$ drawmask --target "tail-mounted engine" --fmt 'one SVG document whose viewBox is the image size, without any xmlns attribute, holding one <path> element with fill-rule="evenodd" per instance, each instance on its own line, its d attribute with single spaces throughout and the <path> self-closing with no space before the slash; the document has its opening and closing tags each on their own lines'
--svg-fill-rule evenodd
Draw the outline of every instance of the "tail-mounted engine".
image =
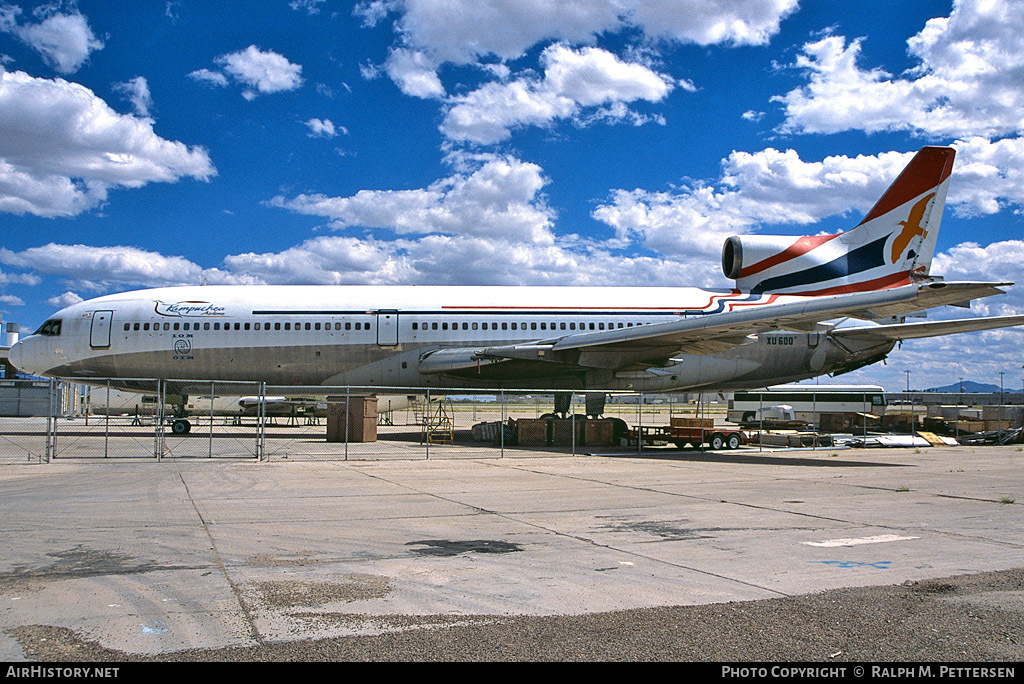
<svg viewBox="0 0 1024 684">
<path fill-rule="evenodd" d="M 828 280 L 846 274 L 834 268 L 848 249 L 842 240 L 835 240 L 840 235 L 802 236 L 774 236 L 749 235 L 729 237 L 725 242 L 722 253 L 722 268 L 726 277 L 736 280 L 739 288 L 752 291 L 782 290 Z"/>
</svg>

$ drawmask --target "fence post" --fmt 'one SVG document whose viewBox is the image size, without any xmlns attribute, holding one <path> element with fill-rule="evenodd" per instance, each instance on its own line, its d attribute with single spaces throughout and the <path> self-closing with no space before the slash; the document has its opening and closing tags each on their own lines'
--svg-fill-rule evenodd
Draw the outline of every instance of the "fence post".
<svg viewBox="0 0 1024 684">
<path fill-rule="evenodd" d="M 759 390 L 759 438 L 758 436 L 759 444 L 759 452 L 761 452 L 763 447 L 764 423 L 763 400 L 763 390 Z"/>
<path fill-rule="evenodd" d="M 259 383 L 258 402 L 258 410 L 257 415 L 258 421 L 256 443 L 256 451 L 257 461 L 262 461 L 267 460 L 265 449 L 265 427 L 266 405 L 266 382 L 264 381 Z"/>
<path fill-rule="evenodd" d="M 642 392 L 638 396 L 638 455 L 642 456 L 643 450 L 643 398 L 644 396 Z"/>
<path fill-rule="evenodd" d="M 575 434 L 576 436 L 575 425 L 576 410 L 575 401 L 575 394 L 574 392 L 570 394 L 570 399 L 569 410 L 571 411 L 570 416 L 571 449 L 571 453 L 574 458 L 576 455 L 576 449 Z"/>
<path fill-rule="evenodd" d="M 153 427 L 154 431 L 154 456 L 158 462 L 162 461 L 163 448 L 162 439 L 165 414 L 166 388 L 165 383 L 162 379 L 157 381 L 157 404 L 154 423 Z"/>
<path fill-rule="evenodd" d="M 104 458 L 109 458 L 109 428 L 111 408 L 110 407 L 110 382 L 109 379 L 106 383 L 106 408 L 104 426 Z M 86 411 L 86 422 L 88 419 L 88 413 L 91 409 L 91 401 Z"/>
<path fill-rule="evenodd" d="M 816 391 L 812 393 L 812 425 L 814 429 L 814 435 L 812 438 L 812 451 L 816 450 L 817 443 L 819 438 L 820 429 L 820 421 L 816 407 Z"/>
<path fill-rule="evenodd" d="M 867 396 L 868 396 L 865 392 L 864 398 L 862 402 L 864 406 L 863 413 L 863 432 L 862 436 L 866 441 L 867 425 L 867 416 L 869 411 L 873 410 L 873 406 L 869 402 Z"/>
<path fill-rule="evenodd" d="M 212 458 L 213 429 L 214 427 L 214 407 L 215 385 L 215 381 L 211 381 L 210 404 L 210 420 L 208 444 L 208 458 Z"/>
<path fill-rule="evenodd" d="M 499 458 L 504 458 L 504 445 L 505 423 L 505 419 L 506 409 L 504 389 L 500 389 L 501 418 L 499 427 L 500 443 L 500 453 Z"/>
<path fill-rule="evenodd" d="M 51 379 L 49 382 L 49 391 L 48 402 L 46 440 L 45 449 L 45 462 L 50 463 L 51 459 L 55 457 L 55 403 L 54 399 L 55 387 L 55 381 Z"/>
</svg>

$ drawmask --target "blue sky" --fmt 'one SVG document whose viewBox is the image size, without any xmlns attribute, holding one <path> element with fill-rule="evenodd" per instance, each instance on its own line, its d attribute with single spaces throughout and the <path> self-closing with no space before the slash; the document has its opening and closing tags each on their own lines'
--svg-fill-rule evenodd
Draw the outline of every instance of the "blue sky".
<svg viewBox="0 0 1024 684">
<path fill-rule="evenodd" d="M 919 146 L 953 144 L 959 153 L 933 271 L 951 279 L 1024 280 L 1024 137 L 1024 7 L 1000 2 L 798 2 L 794 0 L 699 2 L 480 0 L 267 0 L 263 2 L 0 2 L 0 314 L 31 329 L 61 305 L 105 293 L 161 285 L 210 283 L 675 285 L 729 287 L 719 267 L 721 243 L 733 233 L 814 234 L 852 227 Z M 1021 375 L 1023 334 L 1005 331 L 908 343 L 889 362 L 843 378 L 903 387 L 906 369 L 938 386 L 962 376 L 984 381 Z M 1024 313 L 1019 285 L 1006 296 L 974 304 L 973 314 Z"/>
</svg>

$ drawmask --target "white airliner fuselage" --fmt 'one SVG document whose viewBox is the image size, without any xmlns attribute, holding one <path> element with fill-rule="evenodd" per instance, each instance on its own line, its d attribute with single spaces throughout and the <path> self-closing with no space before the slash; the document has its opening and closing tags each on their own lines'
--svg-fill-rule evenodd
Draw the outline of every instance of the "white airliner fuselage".
<svg viewBox="0 0 1024 684">
<path fill-rule="evenodd" d="M 77 379 L 244 380 L 279 385 L 335 385 L 417 388 L 495 388 L 665 391 L 691 388 L 730 389 L 762 387 L 853 369 L 882 359 L 899 340 L 1024 324 L 1024 315 L 906 324 L 903 318 L 931 308 L 1001 293 L 1006 283 L 948 283 L 929 274 L 955 153 L 951 148 L 924 147 L 856 227 L 839 234 L 807 236 L 733 236 L 724 243 L 722 271 L 736 282 L 735 290 L 630 287 L 236 286 L 162 288 L 104 296 L 64 308 L 9 351 L 12 364 L 28 373 Z M 870 323 L 850 326 L 853 318 Z"/>
<path fill-rule="evenodd" d="M 12 349 L 12 363 L 31 372 L 69 378 L 139 378 L 263 381 L 273 385 L 347 385 L 399 387 L 592 389 L 661 391 L 706 386 L 760 386 L 819 375 L 888 351 L 891 341 L 851 354 L 829 346 L 823 334 L 775 332 L 755 336 L 725 353 L 679 354 L 666 361 L 646 365 L 642 346 L 628 369 L 582 366 L 577 363 L 481 359 L 426 363 L 440 351 L 453 348 L 507 348 L 543 340 L 632 329 L 764 305 L 768 297 L 683 288 L 218 286 L 152 289 L 102 297 L 65 308 L 49 320 L 59 322 Z M 798 301 L 800 297 L 783 297 L 772 302 Z"/>
</svg>

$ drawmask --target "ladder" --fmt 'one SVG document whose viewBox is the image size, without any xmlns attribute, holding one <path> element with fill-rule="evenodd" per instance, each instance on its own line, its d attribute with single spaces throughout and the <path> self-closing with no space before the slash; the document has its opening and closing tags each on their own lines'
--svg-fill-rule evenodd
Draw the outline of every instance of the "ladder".
<svg viewBox="0 0 1024 684">
<path fill-rule="evenodd" d="M 420 443 L 435 444 L 454 444 L 454 425 L 453 425 L 451 400 L 445 399 L 438 402 L 435 410 L 429 409 L 423 418 Z"/>
</svg>

